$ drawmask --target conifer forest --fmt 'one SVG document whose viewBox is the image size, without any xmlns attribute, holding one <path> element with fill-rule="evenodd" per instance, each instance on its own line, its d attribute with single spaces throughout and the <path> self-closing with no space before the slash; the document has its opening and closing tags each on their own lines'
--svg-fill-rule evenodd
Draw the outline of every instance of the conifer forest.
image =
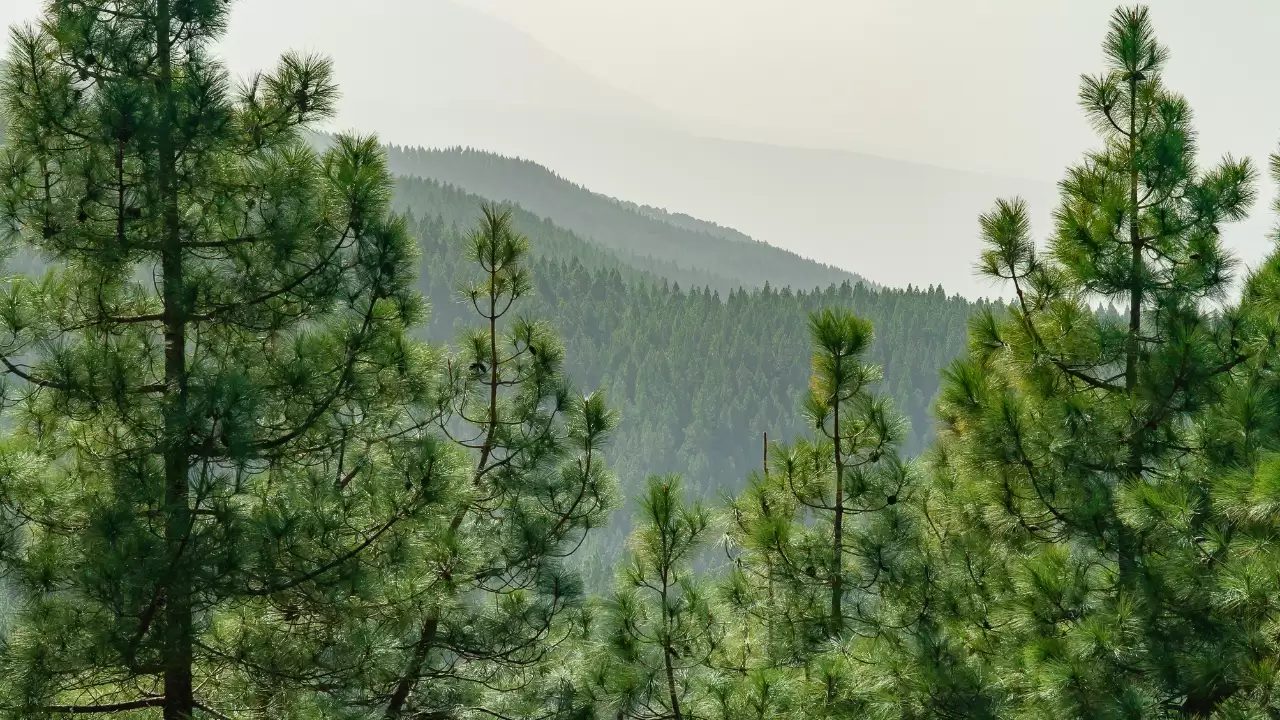
<svg viewBox="0 0 1280 720">
<path fill-rule="evenodd" d="M 0 77 L 0 709 L 0 718 L 152 720 L 1091 720 L 1280 718 L 1280 250 L 1246 268 L 1220 233 L 1251 216 L 1280 216 L 1280 160 L 1201 157 L 1192 102 L 1173 86 L 1157 11 L 1130 5 L 1096 18 L 1097 49 L 1072 101 L 1094 132 L 1091 149 L 1061 171 L 1049 225 L 1020 196 L 994 197 L 965 231 L 983 241 L 971 263 L 992 285 L 991 298 L 967 298 L 932 284 L 899 287 L 762 242 L 714 221 L 601 195 L 529 161 L 471 148 L 389 145 L 374 134 L 330 130 L 342 89 L 324 49 L 283 53 L 274 68 L 242 78 L 218 54 L 238 8 L 260 0 L 53 0 L 9 32 Z"/>
</svg>

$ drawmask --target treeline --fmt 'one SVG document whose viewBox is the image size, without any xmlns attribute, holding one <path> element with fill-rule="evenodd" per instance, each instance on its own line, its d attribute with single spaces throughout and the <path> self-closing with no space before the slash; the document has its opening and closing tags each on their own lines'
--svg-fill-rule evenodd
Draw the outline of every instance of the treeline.
<svg viewBox="0 0 1280 720">
<path fill-rule="evenodd" d="M 517 203 L 523 208 L 549 219 L 641 266 L 669 267 L 700 276 L 696 283 L 726 293 L 739 287 L 758 288 L 769 282 L 776 286 L 807 288 L 862 280 L 848 271 L 822 264 L 725 228 L 691 218 L 624 203 L 572 183 L 530 161 L 504 157 L 473 149 L 428 149 L 393 146 L 388 149 L 389 165 L 395 174 L 436 179 L 493 200 Z M 689 287 L 685 280 L 661 273 Z"/>
<path fill-rule="evenodd" d="M 503 203 L 511 212 L 515 225 L 529 237 L 538 256 L 578 262 L 591 269 L 606 267 L 616 268 L 629 280 L 662 278 L 689 287 L 737 287 L 735 283 L 720 275 L 702 269 L 683 267 L 673 261 L 660 259 L 646 253 L 644 247 L 614 249 L 585 238 L 577 232 L 562 226 L 549 217 L 539 216 L 517 204 Z M 412 176 L 397 176 L 395 202 L 398 210 L 437 219 L 456 233 L 461 232 L 475 221 L 478 206 L 491 200 L 440 181 Z"/>
<path fill-rule="evenodd" d="M 1280 510 L 1280 250 L 1244 279 L 1239 301 L 1226 301 L 1234 265 L 1218 230 L 1251 210 L 1258 174 L 1248 161 L 1197 162 L 1189 104 L 1161 82 L 1166 56 L 1144 7 L 1116 11 L 1104 46 L 1105 70 L 1082 81 L 1080 101 L 1100 135 L 1100 149 L 1068 169 L 1048 244 L 1037 245 L 1022 201 L 1001 199 L 980 220 L 982 273 L 1013 288 L 1011 307 L 973 307 L 962 354 L 945 366 L 933 411 L 937 434 L 915 455 L 910 403 L 888 399 L 913 379 L 881 377 L 904 363 L 893 353 L 880 368 L 874 337 L 898 338 L 895 320 L 946 329 L 946 314 L 905 309 L 950 303 L 939 291 L 875 292 L 845 283 L 820 292 L 683 290 L 562 258 L 535 259 L 512 211 L 486 204 L 471 225 L 393 213 L 395 184 L 376 139 L 343 136 L 319 154 L 298 129 L 331 113 L 336 92 L 326 60 L 293 55 L 237 94 L 205 50 L 227 24 L 224 2 L 51 3 L 43 23 L 17 32 L 0 87 L 9 132 L 0 174 L 0 211 L 13 247 L 52 260 L 44 277 L 10 276 L 0 297 L 0 354 L 7 425 L 0 448 L 0 564 L 17 600 L 0 633 L 0 713 L 13 718 L 432 718 L 702 720 L 785 718 L 1269 718 L 1279 714 Z M 703 499 L 700 478 L 655 472 L 635 495 L 635 525 L 607 592 L 588 594 L 574 562 L 623 501 L 610 458 L 669 451 L 655 417 L 682 424 L 676 463 L 696 463 L 689 436 L 717 444 L 721 423 L 753 423 L 755 402 L 783 412 L 782 368 L 808 367 L 790 433 L 735 470 L 746 480 L 724 501 Z M 569 355 L 580 343 L 582 377 L 615 384 L 608 392 L 570 382 Z M 682 372 L 703 378 L 686 405 L 676 399 Z M 630 402 L 642 423 L 627 430 L 615 408 Z M 439 306 L 433 332 L 422 287 Z M 1100 298 L 1125 304 L 1123 312 L 1096 310 Z M 450 346 L 423 338 L 449 330 Z"/>
</svg>

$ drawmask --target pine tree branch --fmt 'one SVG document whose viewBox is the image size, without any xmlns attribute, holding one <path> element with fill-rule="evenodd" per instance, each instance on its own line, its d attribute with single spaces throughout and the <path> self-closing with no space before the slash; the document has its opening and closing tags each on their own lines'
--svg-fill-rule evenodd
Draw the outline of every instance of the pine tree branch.
<svg viewBox="0 0 1280 720">
<path fill-rule="evenodd" d="M 116 325 L 139 324 L 153 322 L 159 322 L 163 320 L 163 314 L 156 314 L 129 316 L 120 316 L 102 315 L 93 320 L 59 328 L 60 332 L 66 333 L 106 325 Z"/>
<path fill-rule="evenodd" d="M 102 714 L 123 712 L 155 707 L 164 707 L 166 700 L 163 696 L 113 704 L 91 705 L 72 705 L 48 706 L 40 708 L 38 712 L 53 714 Z"/>
<path fill-rule="evenodd" d="M 230 716 L 226 715 L 214 710 L 208 706 L 198 701 L 194 703 L 196 708 L 218 720 L 235 720 Z"/>
<path fill-rule="evenodd" d="M 1108 107 L 1103 109 L 1103 114 L 1114 129 L 1124 137 L 1129 137 L 1130 133 L 1119 126 L 1111 113 L 1112 108 Z"/>
<path fill-rule="evenodd" d="M 10 373 L 32 384 L 42 387 L 65 391 L 69 390 L 68 386 L 39 378 L 32 375 L 20 369 L 5 356 L 0 355 L 0 361 Z"/>
<path fill-rule="evenodd" d="M 481 707 L 472 707 L 467 709 L 475 712 L 479 712 L 501 720 L 519 720 L 516 718 L 509 716 Z M 541 720 L 545 718 L 551 717 L 550 713 L 526 720 Z"/>
<path fill-rule="evenodd" d="M 411 514 L 408 510 L 394 513 L 389 519 L 352 549 L 301 575 L 286 581 L 260 588 L 249 588 L 245 594 L 252 596 L 266 596 L 285 591 L 321 576 L 342 564 L 356 557 L 375 542 L 401 520 Z M 430 479 L 435 467 L 435 462 L 433 458 L 428 463 L 424 476 Z M 413 509 L 422 498 L 420 491 L 417 497 L 405 507 Z M 420 486 L 426 486 L 425 480 Z"/>
<path fill-rule="evenodd" d="M 1049 356 L 1049 360 L 1064 373 L 1074 378 L 1078 379 L 1095 388 L 1115 392 L 1119 392 L 1123 390 L 1121 387 L 1093 377 L 1087 374 L 1072 368 L 1053 356 Z"/>
<path fill-rule="evenodd" d="M 38 70 L 39 62 L 35 52 L 37 48 L 35 43 L 23 42 L 26 53 L 26 69 L 30 71 L 32 83 L 35 87 L 33 93 L 43 113 L 43 118 L 63 133 L 84 141 L 91 144 L 93 139 L 64 125 L 59 118 L 58 114 L 54 113 L 48 105 L 46 94 L 42 89 L 40 80 L 42 73 Z"/>
<path fill-rule="evenodd" d="M 261 242 L 263 238 L 251 235 L 216 241 L 210 241 L 188 242 L 183 243 L 184 249 L 217 249 Z"/>
<path fill-rule="evenodd" d="M 251 447 L 251 452 L 258 453 L 275 449 L 285 445 L 309 431 L 350 385 L 352 373 L 360 355 L 360 351 L 365 349 L 364 345 L 372 324 L 376 306 L 376 300 L 370 299 L 360 331 L 348 350 L 348 357 L 344 365 L 337 387 L 305 418 L 301 424 L 290 431 L 276 437 L 255 443 Z M 375 299 L 379 294 L 380 284 L 376 283 L 370 291 Z"/>
<path fill-rule="evenodd" d="M 285 591 L 321 576 L 342 564 L 354 558 L 375 542 L 405 516 L 401 513 L 397 513 L 380 527 L 352 549 L 301 575 L 284 582 L 271 585 L 262 588 L 248 589 L 245 594 L 252 596 L 263 596 L 270 595 Z"/>
<path fill-rule="evenodd" d="M 285 285 L 273 291 L 264 293 L 256 297 L 230 304 L 215 306 L 205 312 L 193 314 L 189 317 L 193 321 L 210 321 L 218 319 L 222 315 L 249 306 L 259 305 L 291 292 L 308 280 L 330 265 L 333 259 L 347 244 L 352 228 L 349 221 L 348 224 L 329 253 L 320 262 Z"/>
<path fill-rule="evenodd" d="M 1095 388 L 1115 392 L 1122 392 L 1124 388 L 1103 381 L 1072 368 L 1049 352 L 1037 330 L 1026 302 L 1025 297 L 1016 273 L 1013 280 L 1024 324 L 1031 335 L 1038 348 L 1044 351 L 1050 362 L 1068 375 L 1078 379 Z"/>
<path fill-rule="evenodd" d="M 395 720 L 400 717 L 410 694 L 421 677 L 423 665 L 435 643 L 439 620 L 438 612 L 434 612 L 425 620 L 420 632 L 420 636 L 414 647 L 414 651 L 405 674 L 399 678 L 394 691 L 389 701 L 383 717 L 387 720 Z"/>
</svg>

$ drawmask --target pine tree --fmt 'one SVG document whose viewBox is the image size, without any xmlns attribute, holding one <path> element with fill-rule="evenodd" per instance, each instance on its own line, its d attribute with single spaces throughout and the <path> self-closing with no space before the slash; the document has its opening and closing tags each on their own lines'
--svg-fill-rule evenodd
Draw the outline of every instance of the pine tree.
<svg viewBox="0 0 1280 720">
<path fill-rule="evenodd" d="M 588 706 L 600 717 L 685 720 L 705 716 L 702 707 L 707 701 L 707 664 L 724 631 L 709 588 L 697 579 L 691 566 L 698 552 L 706 546 L 712 529 L 710 512 L 698 502 L 686 503 L 678 476 L 650 477 L 646 493 L 640 500 L 640 522 L 631 539 L 631 557 L 619 575 L 616 590 L 607 603 L 598 636 L 601 652 L 588 660 L 580 690 Z"/>
<path fill-rule="evenodd" d="M 1208 565 L 1209 581 L 1205 582 L 1199 572 L 1189 573 L 1192 581 L 1204 582 L 1209 591 L 1195 598 L 1201 616 L 1197 630 L 1210 636 L 1199 656 L 1192 656 L 1188 674 L 1198 685 L 1183 706 L 1191 714 L 1236 718 L 1267 717 L 1280 713 L 1280 698 L 1276 698 L 1276 654 L 1279 649 L 1272 629 L 1280 619 L 1280 568 L 1273 550 L 1280 451 L 1280 378 L 1276 372 L 1276 343 L 1280 333 L 1280 251 L 1274 251 L 1246 281 L 1235 320 L 1241 328 L 1239 353 L 1250 356 L 1232 372 L 1232 382 L 1216 405 L 1206 410 L 1202 433 L 1206 455 L 1201 465 L 1213 480 L 1207 499 L 1198 509 L 1209 514 L 1209 521 L 1197 523 L 1175 514 L 1154 527 L 1170 545 L 1182 538 L 1183 553 L 1163 558 L 1163 570 L 1171 574 Z M 1272 155 L 1272 175 L 1280 181 L 1280 155 Z M 1187 532 L 1197 532 L 1190 543 L 1184 542 Z M 1274 209 L 1280 215 L 1279 198 Z"/>
<path fill-rule="evenodd" d="M 455 475 L 448 450 L 436 440 L 436 355 L 405 333 L 424 318 L 425 306 L 414 290 L 416 247 L 402 220 L 388 213 L 392 187 L 381 150 L 373 138 L 343 137 L 320 158 L 299 137 L 298 127 L 330 115 L 336 95 L 329 63 L 321 58 L 286 54 L 276 70 L 235 87 L 210 49 L 227 23 L 227 5 L 217 0 L 88 0 L 50 3 L 40 24 L 15 30 L 0 90 L 8 136 L 0 177 L 5 236 L 21 252 L 43 256 L 52 267 L 43 278 L 15 277 L 6 281 L 0 359 L 10 380 L 4 396 L 9 422 L 2 450 L 3 564 L 24 602 L 4 651 L 3 706 L 16 717 L 158 708 L 166 720 L 252 711 L 271 718 L 295 716 L 286 701 L 301 684 L 344 682 L 358 658 L 320 679 L 316 661 L 335 649 L 313 626 L 344 599 L 380 582 L 364 559 L 384 543 L 405 542 L 408 527 L 447 497 Z"/>
<path fill-rule="evenodd" d="M 971 325 L 969 353 L 947 371 L 938 411 L 943 424 L 928 498 L 945 569 L 939 571 L 939 630 L 916 650 L 929 685 L 917 687 L 916 706 L 927 711 L 973 717 L 1209 717 L 1238 690 L 1230 619 L 1215 609 L 1215 548 L 1225 539 L 1212 502 L 1228 469 L 1226 445 L 1207 431 L 1216 408 L 1241 393 L 1274 349 L 1274 335 L 1257 311 L 1223 305 L 1235 264 L 1220 240 L 1220 225 L 1243 217 L 1254 195 L 1253 167 L 1229 157 L 1211 169 L 1198 167 L 1188 104 L 1161 83 L 1167 51 L 1156 41 L 1146 8 L 1123 8 L 1115 12 L 1103 47 L 1108 66 L 1103 75 L 1083 78 L 1080 102 L 1101 136 L 1102 147 L 1068 170 L 1047 253 L 1037 252 L 1024 203 L 1004 200 L 982 218 L 982 272 L 1013 285 L 1017 299 L 1006 317 L 982 312 Z M 1090 310 L 1099 298 L 1125 304 L 1121 318 Z"/>
<path fill-rule="evenodd" d="M 487 205 L 466 242 L 478 278 L 464 288 L 463 299 L 479 317 L 480 325 L 463 333 L 446 364 L 447 391 L 439 395 L 439 430 L 465 451 L 470 466 L 459 502 L 450 515 L 423 526 L 417 544 L 400 549 L 383 570 L 395 589 L 392 596 L 369 595 L 354 602 L 342 634 L 365 638 L 365 652 L 376 657 L 358 680 L 341 687 L 315 688 L 332 699 L 331 714 L 346 712 L 355 717 L 407 718 L 450 715 L 478 708 L 502 714 L 525 712 L 531 702 L 551 702 L 568 682 L 548 668 L 582 612 L 582 582 L 564 560 L 581 546 L 589 530 L 605 524 L 617 487 L 601 451 L 618 422 L 601 391 L 576 396 L 562 371 L 564 352 L 550 326 L 513 314 L 532 287 L 526 261 L 529 241 L 510 226 L 510 214 Z"/>
<path fill-rule="evenodd" d="M 740 678 L 739 689 L 744 696 L 769 697 L 776 715 L 786 707 L 801 708 L 807 716 L 842 716 L 865 707 L 865 689 L 857 665 L 874 663 L 888 649 L 896 632 L 914 625 L 922 613 L 920 589 L 922 567 L 917 526 L 911 507 L 913 488 L 911 465 L 896 454 L 904 426 L 885 401 L 870 392 L 879 370 L 861 361 L 871 339 L 871 325 L 848 312 L 828 309 L 811 314 L 809 327 L 813 351 L 813 376 L 804 411 L 818 435 L 817 441 L 802 440 L 772 453 L 774 459 L 729 508 L 730 535 L 740 550 L 724 588 L 730 605 L 742 615 L 729 639 L 735 650 L 719 659 Z"/>
<path fill-rule="evenodd" d="M 838 638 L 848 622 L 860 620 L 862 608 L 847 609 L 845 597 L 854 593 L 860 581 L 849 574 L 862 568 L 848 568 L 849 559 L 875 562 L 875 558 L 862 554 L 868 549 L 849 542 L 847 525 L 852 525 L 856 514 L 868 513 L 895 504 L 906 480 L 904 469 L 890 452 L 902 437 L 903 423 L 893 415 L 885 402 L 870 393 L 869 385 L 880 378 L 878 369 L 864 364 L 858 359 L 868 349 L 872 335 L 871 325 L 848 312 L 825 310 L 810 317 L 809 330 L 814 347 L 813 374 L 804 411 L 826 441 L 819 452 L 830 452 L 830 479 L 824 473 L 808 476 L 801 482 L 786 478 L 799 503 L 829 519 L 830 550 L 817 543 L 806 548 L 801 558 L 812 564 L 820 584 L 829 588 L 829 610 L 821 616 L 824 634 Z"/>
</svg>

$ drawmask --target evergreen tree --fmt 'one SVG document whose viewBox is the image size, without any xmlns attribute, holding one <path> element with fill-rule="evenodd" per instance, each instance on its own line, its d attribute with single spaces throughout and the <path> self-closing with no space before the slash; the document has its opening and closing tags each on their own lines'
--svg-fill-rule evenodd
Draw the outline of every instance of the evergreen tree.
<svg viewBox="0 0 1280 720">
<path fill-rule="evenodd" d="M 601 653 L 587 660 L 587 676 L 582 685 L 586 700 L 599 717 L 686 720 L 703 716 L 708 694 L 706 668 L 723 632 L 709 589 L 699 582 L 691 567 L 696 555 L 708 542 L 712 525 L 709 511 L 696 501 L 689 505 L 683 498 L 679 477 L 650 477 L 646 493 L 640 500 L 641 523 L 631 538 L 631 557 L 620 573 L 616 591 L 606 604 L 604 619 L 599 633 Z"/>
<path fill-rule="evenodd" d="M 877 661 L 898 630 L 914 625 L 921 613 L 919 587 L 922 565 L 915 519 L 910 508 L 912 487 L 911 467 L 896 454 L 903 426 L 885 402 L 870 391 L 879 369 L 861 362 L 872 337 L 870 325 L 848 312 L 829 309 L 811 314 L 809 326 L 813 352 L 813 377 L 804 409 L 819 438 L 784 446 L 729 509 L 732 537 L 740 551 L 724 587 L 730 605 L 742 615 L 727 643 L 733 650 L 718 657 L 738 679 L 739 704 L 778 714 L 789 708 L 801 709 L 806 716 L 842 717 L 865 706 L 865 690 L 858 665 Z"/>
<path fill-rule="evenodd" d="M 1245 284 L 1238 318 L 1248 330 L 1240 351 L 1251 356 L 1233 375 L 1233 382 L 1218 405 L 1208 409 L 1203 432 L 1209 456 L 1204 463 L 1215 476 L 1206 505 L 1212 517 L 1183 553 L 1166 559 L 1166 572 L 1179 571 L 1178 562 L 1197 568 L 1207 565 L 1211 573 L 1210 591 L 1196 598 L 1204 615 L 1200 631 L 1215 634 L 1193 669 L 1208 680 L 1189 709 L 1202 715 L 1215 710 L 1218 716 L 1232 718 L 1270 717 L 1280 713 L 1280 698 L 1276 698 L 1276 660 L 1278 648 L 1273 628 L 1280 619 L 1280 566 L 1272 546 L 1277 519 L 1277 460 L 1280 456 L 1280 379 L 1276 372 L 1275 338 L 1280 337 L 1280 252 L 1274 251 Z M 1171 543 L 1191 529 L 1186 519 L 1174 516 L 1157 528 Z M 1273 177 L 1280 181 L 1280 155 L 1271 156 Z M 1280 198 L 1276 200 L 1275 211 L 1280 216 Z"/>
<path fill-rule="evenodd" d="M 1214 310 L 1228 291 L 1234 262 L 1221 243 L 1219 226 L 1243 216 L 1253 198 L 1254 172 L 1248 162 L 1227 158 L 1214 168 L 1199 168 L 1187 102 L 1164 86 L 1160 75 L 1168 54 L 1155 38 L 1146 8 L 1117 9 L 1104 45 L 1107 71 L 1082 80 L 1081 104 L 1102 137 L 1102 146 L 1068 171 L 1047 254 L 1037 253 L 1023 203 L 1003 200 L 980 221 L 987 246 L 980 269 L 1013 285 L 1017 299 L 1008 318 L 979 314 L 970 329 L 970 351 L 946 372 L 938 413 L 943 423 L 927 501 L 940 555 L 938 631 L 915 649 L 928 685 L 917 684 L 914 706 L 932 712 L 974 717 L 1216 717 L 1240 686 L 1235 623 L 1222 605 L 1214 574 L 1232 531 L 1214 511 L 1224 478 L 1240 458 L 1214 418 L 1272 397 L 1255 379 L 1275 347 L 1274 321 L 1248 304 Z M 1120 321 L 1089 308 L 1099 297 L 1126 304 Z M 1230 418 L 1235 427 L 1264 429 L 1247 414 Z"/>
<path fill-rule="evenodd" d="M 855 514 L 871 512 L 895 504 L 906 480 L 905 469 L 889 451 L 901 440 L 902 423 L 892 415 L 885 402 L 869 393 L 869 385 L 879 378 L 879 370 L 858 361 L 870 345 L 872 330 L 870 324 L 847 312 L 825 310 L 810 317 L 809 328 L 814 347 L 813 374 L 804 411 L 826 441 L 819 452 L 830 450 L 830 479 L 823 473 L 807 476 L 800 482 L 785 478 L 800 504 L 830 519 L 829 550 L 819 542 L 805 547 L 799 559 L 815 570 L 814 579 L 829 589 L 829 611 L 822 613 L 825 635 L 839 637 L 848 622 L 861 619 L 861 608 L 846 609 L 845 599 L 860 586 L 859 578 L 848 576 L 861 568 L 848 568 L 849 559 L 874 562 L 884 549 L 863 547 L 849 541 L 846 525 L 852 525 Z M 861 554 L 871 548 L 872 556 Z"/>
<path fill-rule="evenodd" d="M 217 0 L 87 0 L 49 3 L 40 24 L 15 30 L 0 90 L 9 135 L 0 172 L 0 203 L 8 242 L 51 262 L 44 278 L 13 277 L 6 281 L 0 350 L 10 422 L 0 454 L 4 568 L 22 595 L 22 613 L 4 648 L 3 708 L 15 717 L 110 713 L 157 707 L 166 720 L 247 712 L 290 718 L 284 699 L 301 681 L 343 683 L 362 659 L 350 658 L 319 680 L 317 664 L 335 648 L 312 624 L 348 597 L 380 582 L 364 558 L 376 544 L 407 540 L 405 530 L 447 497 L 455 476 L 449 454 L 432 438 L 437 410 L 434 354 L 405 334 L 426 310 L 414 288 L 416 248 L 403 220 L 388 214 L 392 184 L 375 139 L 343 137 L 320 158 L 298 137 L 298 126 L 330 114 L 336 94 L 327 60 L 286 54 L 277 69 L 235 88 L 210 48 L 227 23 L 227 5 Z"/>
<path fill-rule="evenodd" d="M 347 612 L 342 635 L 363 638 L 365 654 L 375 657 L 358 680 L 341 687 L 314 686 L 332 699 L 329 716 L 344 712 L 354 717 L 406 718 L 448 716 L 464 712 L 519 712 L 560 692 L 555 676 L 548 677 L 547 659 L 568 636 L 582 600 L 582 583 L 563 561 L 581 545 L 588 531 L 605 523 L 617 489 L 601 452 L 617 421 L 601 392 L 576 396 L 562 372 L 563 351 L 553 331 L 544 323 L 512 315 L 532 286 L 525 262 L 528 240 L 512 229 L 509 214 L 488 206 L 466 243 L 478 277 L 463 289 L 463 299 L 480 318 L 480 324 L 462 335 L 446 363 L 447 391 L 438 396 L 440 430 L 466 451 L 471 467 L 453 515 L 422 527 L 416 544 L 399 549 L 383 569 L 384 578 L 394 578 L 391 596 L 363 594 Z"/>
</svg>

